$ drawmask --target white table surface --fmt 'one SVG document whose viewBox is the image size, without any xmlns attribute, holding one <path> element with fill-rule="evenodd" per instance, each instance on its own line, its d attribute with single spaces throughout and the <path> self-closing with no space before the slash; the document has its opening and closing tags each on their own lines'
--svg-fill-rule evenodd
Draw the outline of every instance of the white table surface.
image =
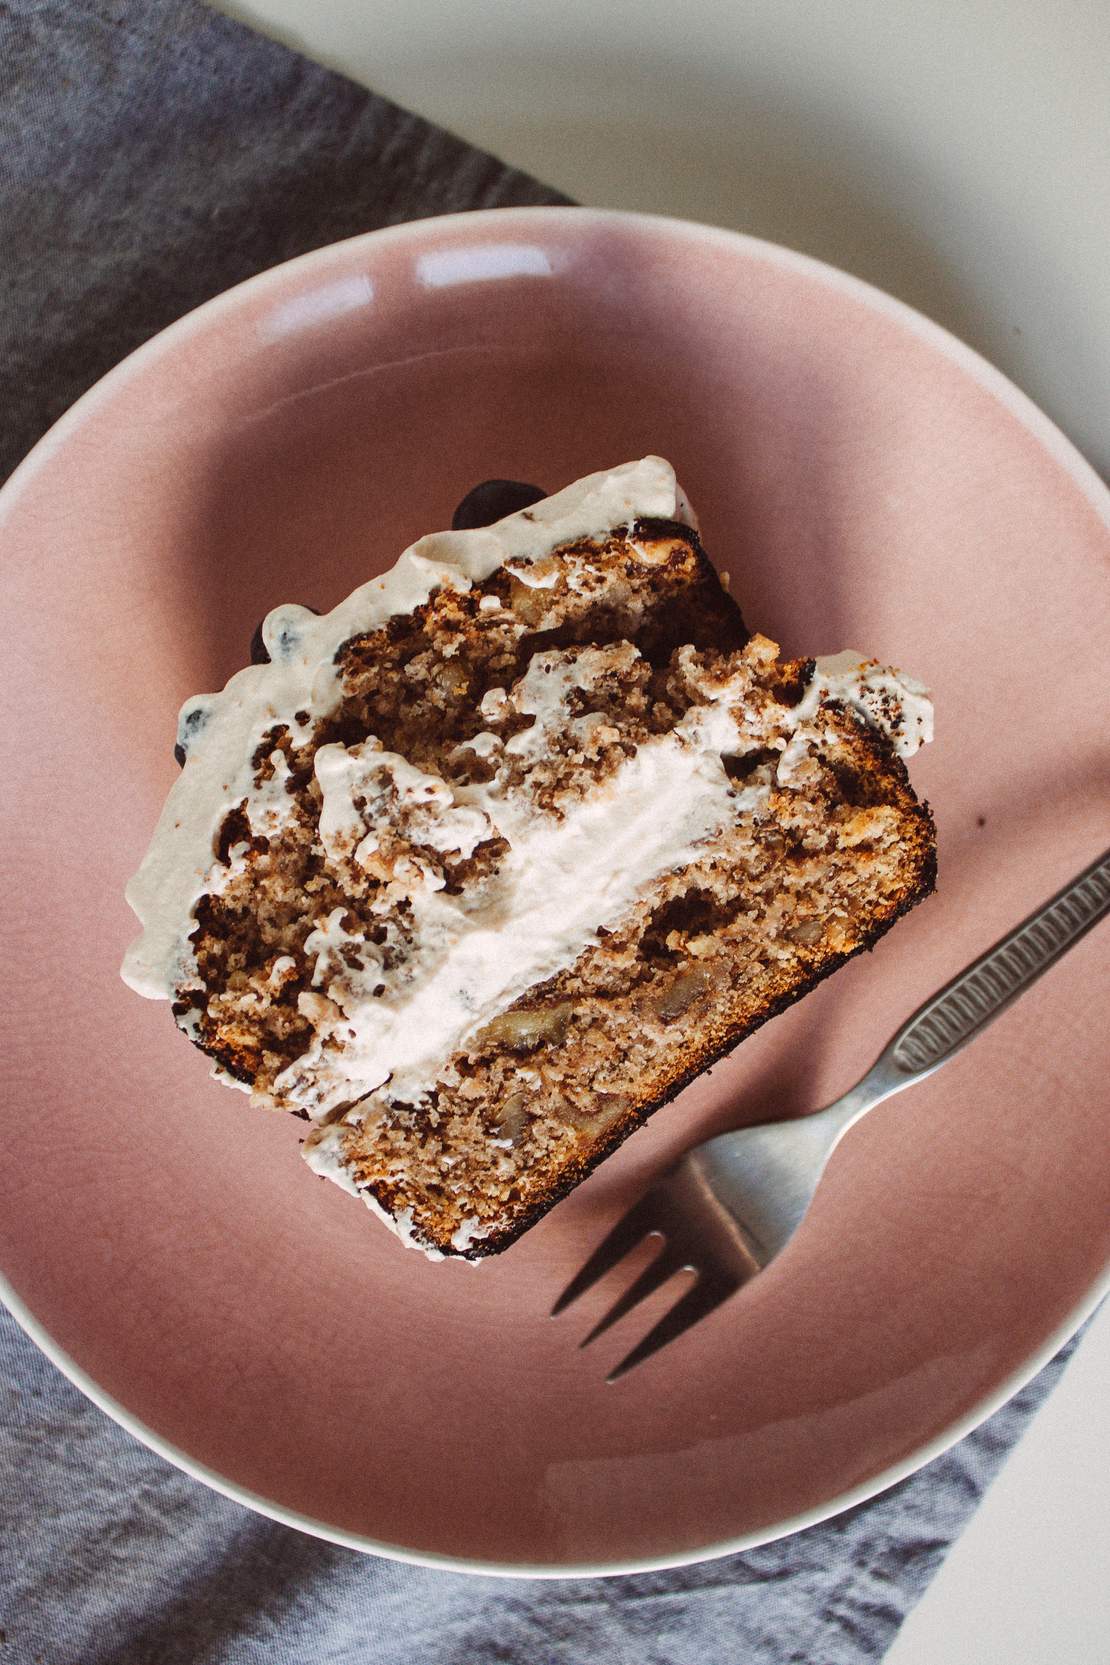
<svg viewBox="0 0 1110 1665">
<path fill-rule="evenodd" d="M 1110 473 L 1110 13 L 1108 0 L 552 0 L 217 0 L 229 11 L 591 204 L 665 212 L 746 230 L 818 255 L 892 291 L 954 330 L 999 365 L 1054 418 L 1103 473 Z M 1069 1369 L 887 1655 L 888 1665 L 1102 1665 L 1110 1658 L 1110 1303 L 1098 1316 Z"/>
</svg>

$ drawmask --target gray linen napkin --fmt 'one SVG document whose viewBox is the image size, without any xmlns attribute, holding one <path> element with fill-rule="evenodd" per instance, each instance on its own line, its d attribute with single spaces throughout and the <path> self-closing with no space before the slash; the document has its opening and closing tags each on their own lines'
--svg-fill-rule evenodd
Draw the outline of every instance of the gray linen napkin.
<svg viewBox="0 0 1110 1665">
<path fill-rule="evenodd" d="M 981 1428 L 909 1480 L 831 1521 L 755 1551 L 671 1572 L 556 1583 L 467 1577 L 367 1558 L 272 1523 L 216 1495 L 148 1451 L 87 1402 L 0 1311 L 0 1662 L 4 1665 L 356 1665 L 547 1665 L 688 1665 L 744 1660 L 745 1665 L 851 1665 L 880 1658 L 1022 1430 L 1061 1373 L 1070 1347 Z M 375 226 L 447 211 L 566 200 L 515 170 L 188 0 L 0 0 L 0 479 L 76 396 L 140 341 L 211 294 L 299 252 Z"/>
</svg>

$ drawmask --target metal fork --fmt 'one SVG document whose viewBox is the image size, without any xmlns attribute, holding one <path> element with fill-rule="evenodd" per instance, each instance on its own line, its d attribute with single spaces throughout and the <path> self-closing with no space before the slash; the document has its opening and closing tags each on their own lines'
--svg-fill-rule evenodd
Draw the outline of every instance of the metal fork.
<svg viewBox="0 0 1110 1665">
<path fill-rule="evenodd" d="M 919 1008 L 896 1033 L 864 1078 L 830 1106 L 808 1117 L 754 1126 L 719 1135 L 686 1153 L 617 1224 L 564 1290 L 551 1312 L 554 1317 L 595 1284 L 647 1235 L 662 1238 L 661 1250 L 580 1344 L 586 1346 L 682 1269 L 697 1274 L 680 1299 L 606 1377 L 613 1382 L 705 1317 L 759 1272 L 785 1247 L 804 1217 L 831 1154 L 850 1127 L 886 1099 L 929 1076 L 968 1044 L 1110 911 L 1110 849 Z"/>
</svg>

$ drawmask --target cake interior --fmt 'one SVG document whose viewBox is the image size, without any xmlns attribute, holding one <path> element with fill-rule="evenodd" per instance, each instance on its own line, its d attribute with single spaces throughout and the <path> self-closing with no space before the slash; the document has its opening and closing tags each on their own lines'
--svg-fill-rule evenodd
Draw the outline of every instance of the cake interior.
<svg viewBox="0 0 1110 1665">
<path fill-rule="evenodd" d="M 603 542 L 566 546 L 525 571 L 503 568 L 466 592 L 443 587 L 426 604 L 341 648 L 342 701 L 322 722 L 274 727 L 254 755 L 255 789 L 280 794 L 284 818 L 268 836 L 253 831 L 246 804 L 227 815 L 219 840 L 220 878 L 200 900 L 191 939 L 197 972 L 174 1002 L 178 1023 L 259 1101 L 312 1119 L 306 1150 L 313 1165 L 359 1190 L 419 1247 L 474 1258 L 503 1249 L 663 1101 L 722 1052 L 879 935 L 933 883 L 932 825 L 886 739 L 844 703 L 808 700 L 813 662 L 780 660 L 774 644 L 748 633 L 689 527 L 644 522 Z M 528 986 L 449 1045 L 417 1090 L 398 1076 L 366 1090 L 350 1060 L 359 1013 L 379 1000 L 383 1011 L 436 969 L 421 959 L 421 900 L 494 915 L 511 843 L 472 806 L 489 785 L 555 836 L 598 794 L 618 800 L 639 757 L 683 752 L 685 737 L 726 704 L 736 718 L 724 767 L 731 812 L 680 866 L 653 875 L 617 917 L 597 926 L 571 963 Z M 328 781 L 356 767 L 338 819 L 329 804 Z M 668 818 L 680 804 L 650 803 L 643 821 Z"/>
</svg>

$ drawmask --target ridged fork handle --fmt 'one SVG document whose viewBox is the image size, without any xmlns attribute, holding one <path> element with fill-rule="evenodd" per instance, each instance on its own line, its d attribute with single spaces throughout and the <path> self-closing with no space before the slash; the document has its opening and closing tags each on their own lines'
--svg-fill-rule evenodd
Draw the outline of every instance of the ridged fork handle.
<svg viewBox="0 0 1110 1665">
<path fill-rule="evenodd" d="M 863 1114 L 898 1091 L 927 1077 L 961 1050 L 1042 975 L 1110 910 L 1110 849 L 922 1005 L 900 1028 L 864 1079 L 824 1114 L 841 1123 L 840 1136 Z"/>
</svg>

